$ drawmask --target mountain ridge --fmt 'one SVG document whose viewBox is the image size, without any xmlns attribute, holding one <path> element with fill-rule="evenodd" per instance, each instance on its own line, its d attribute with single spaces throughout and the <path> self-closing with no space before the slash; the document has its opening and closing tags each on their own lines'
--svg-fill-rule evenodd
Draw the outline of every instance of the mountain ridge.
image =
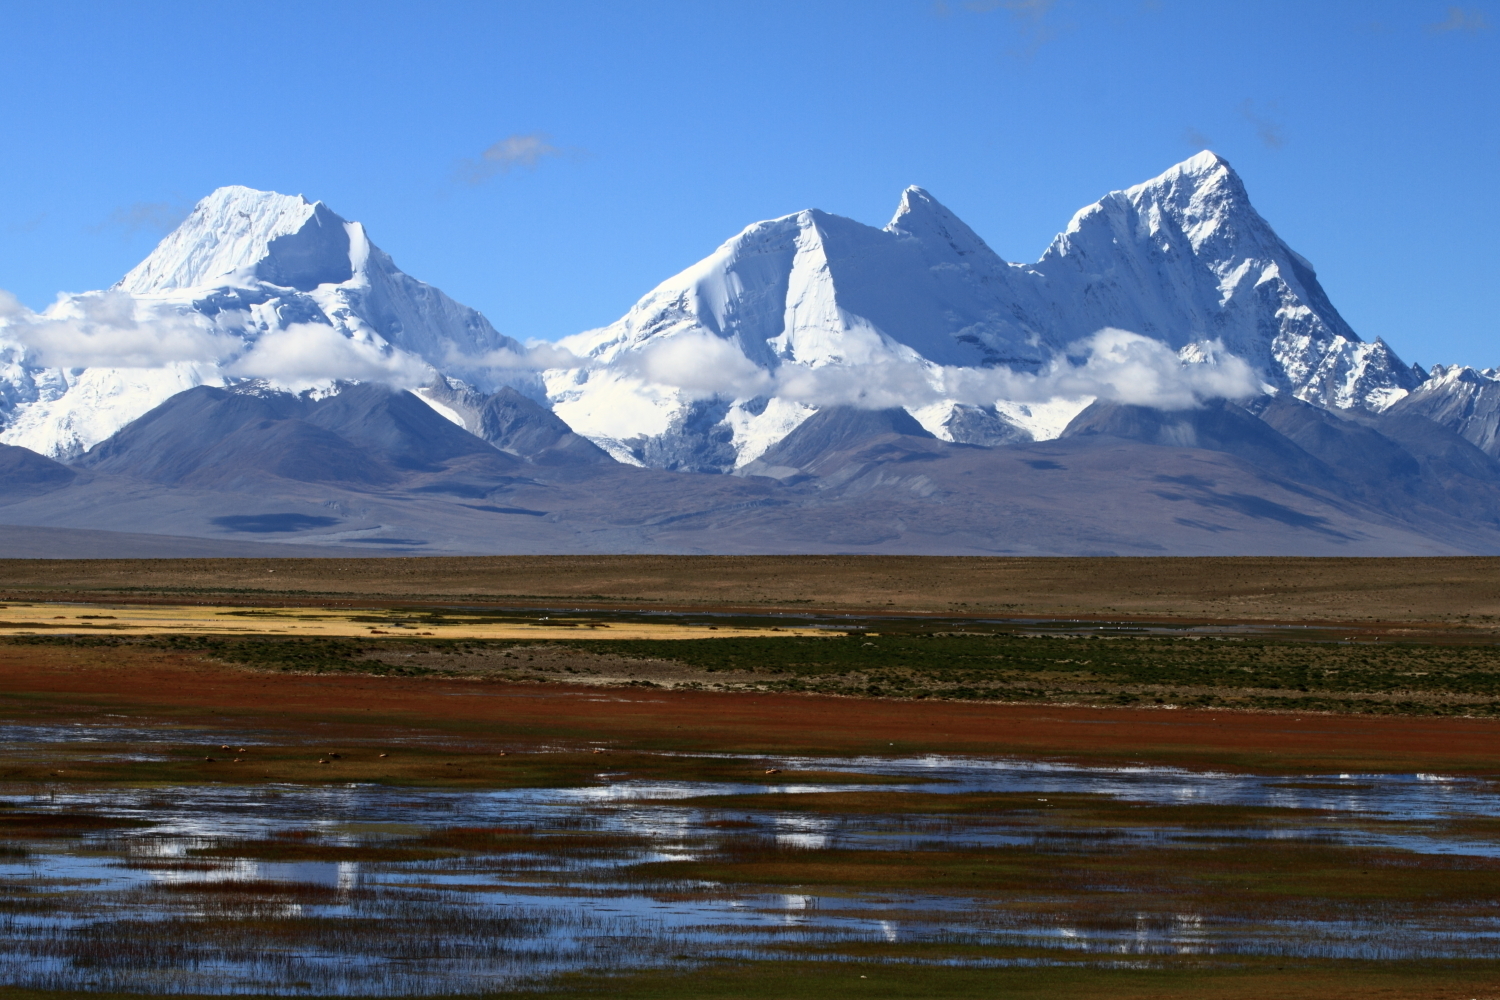
<svg viewBox="0 0 1500 1000">
<path fill-rule="evenodd" d="M 363 229 L 318 201 L 237 187 L 218 189 L 112 289 L 63 298 L 49 312 L 0 315 L 0 522 L 246 542 L 421 551 L 855 551 L 1074 554 L 1220 553 L 1353 554 L 1500 551 L 1500 391 L 1494 371 L 1406 365 L 1382 340 L 1362 341 L 1329 300 L 1312 267 L 1262 219 L 1229 163 L 1208 151 L 1079 210 L 1034 263 L 1008 262 L 925 188 L 906 187 L 889 222 L 879 228 L 812 208 L 748 226 L 695 265 L 660 283 L 614 323 L 542 350 L 501 335 L 480 314 L 400 271 Z M 104 346 L 104 363 L 67 366 L 53 331 Z"/>
</svg>

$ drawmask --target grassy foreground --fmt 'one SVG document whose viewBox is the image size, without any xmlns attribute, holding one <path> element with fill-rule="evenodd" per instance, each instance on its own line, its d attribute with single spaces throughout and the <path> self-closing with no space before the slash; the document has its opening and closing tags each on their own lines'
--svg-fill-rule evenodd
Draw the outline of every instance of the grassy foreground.
<svg viewBox="0 0 1500 1000">
<path fill-rule="evenodd" d="M 1482 716 L 1500 716 L 1500 645 L 1293 642 L 1256 639 L 1134 637 L 1120 639 L 910 631 L 817 638 L 801 637 L 515 641 L 178 636 L 129 638 L 102 636 L 13 636 L 0 641 L 18 647 L 141 648 L 194 654 L 211 660 L 271 671 L 472 678 L 513 682 L 544 681 L 961 701 L 1242 708 L 1299 712 Z"/>
</svg>

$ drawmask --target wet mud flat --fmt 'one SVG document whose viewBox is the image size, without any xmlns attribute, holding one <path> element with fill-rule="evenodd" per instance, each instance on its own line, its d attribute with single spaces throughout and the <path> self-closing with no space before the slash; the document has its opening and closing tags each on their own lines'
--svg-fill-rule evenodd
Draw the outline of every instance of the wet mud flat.
<svg viewBox="0 0 1500 1000">
<path fill-rule="evenodd" d="M 947 995 L 986 995 L 1015 976 L 1087 974 L 1097 996 L 1149 974 L 1243 981 L 1248 973 L 1320 975 L 1334 969 L 1396 978 L 1413 996 L 1440 984 L 1481 983 L 1500 952 L 1500 795 L 1490 778 L 1408 774 L 1248 775 L 1153 766 L 1091 767 L 1027 758 L 947 755 L 779 758 L 730 754 L 655 754 L 661 773 L 717 771 L 720 780 L 640 779 L 641 760 L 591 754 L 561 787 L 516 788 L 402 787 L 353 781 L 178 784 L 12 782 L 0 787 L 0 976 L 8 986 L 39 990 L 164 994 L 425 995 L 643 987 L 703 969 L 759 996 L 796 965 L 846 986 L 858 975 L 954 987 Z M 219 750 L 211 745 L 147 744 L 148 732 L 115 728 L 89 748 L 97 756 Z M 216 730 L 198 734 L 247 757 L 273 752 L 259 732 Z M 41 754 L 67 731 L 11 726 L 6 746 Z M 517 757 L 585 759 L 566 749 L 531 748 Z M 421 754 L 422 747 L 390 742 L 382 754 Z"/>
</svg>

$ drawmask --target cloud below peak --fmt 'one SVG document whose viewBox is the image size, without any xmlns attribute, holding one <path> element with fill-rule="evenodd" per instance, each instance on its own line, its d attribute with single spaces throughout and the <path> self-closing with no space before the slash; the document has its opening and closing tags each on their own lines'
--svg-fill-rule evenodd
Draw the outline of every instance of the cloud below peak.
<svg viewBox="0 0 1500 1000">
<path fill-rule="evenodd" d="M 1106 328 L 1073 345 L 1045 369 L 1035 374 L 1003 368 L 942 367 L 919 358 L 890 356 L 858 364 L 807 365 L 787 362 L 771 372 L 752 363 L 734 342 L 703 331 L 686 332 L 654 343 L 619 363 L 623 371 L 646 382 L 676 388 L 689 398 L 773 396 L 817 407 L 846 405 L 873 410 L 894 407 L 917 408 L 944 401 L 988 405 L 1000 400 L 1028 403 L 1086 396 L 1170 410 L 1191 409 L 1212 398 L 1244 399 L 1261 392 L 1260 380 L 1247 362 L 1226 352 L 1216 341 L 1196 346 L 1190 360 L 1160 341 L 1125 330 Z"/>
</svg>

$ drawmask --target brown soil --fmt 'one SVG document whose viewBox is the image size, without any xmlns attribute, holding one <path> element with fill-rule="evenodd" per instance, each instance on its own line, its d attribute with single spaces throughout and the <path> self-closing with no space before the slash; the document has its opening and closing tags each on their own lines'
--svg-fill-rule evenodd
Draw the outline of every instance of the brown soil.
<svg viewBox="0 0 1500 1000">
<path fill-rule="evenodd" d="M 1387 559 L 1205 558 L 992 558 L 856 556 L 812 557 L 540 556 L 530 557 L 349 559 L 0 560 L 1 600 L 89 595 L 254 595 L 295 600 L 313 598 L 441 600 L 463 598 L 479 601 L 612 607 L 786 609 L 939 614 L 1133 616 L 1277 621 L 1306 620 L 1500 623 L 1500 559 L 1484 557 Z"/>
<path fill-rule="evenodd" d="M 132 647 L 4 647 L 0 668 L 0 718 L 19 720 L 116 722 L 108 716 L 129 715 L 132 725 L 169 721 L 179 725 L 242 726 L 368 743 L 428 732 L 458 737 L 478 747 L 607 746 L 621 750 L 708 750 L 762 754 L 928 752 L 1043 755 L 1098 761 L 1142 760 L 1182 765 L 1300 772 L 1361 771 L 1500 772 L 1500 722 L 1479 719 L 1257 714 L 1225 711 L 1074 708 L 673 690 L 611 689 L 450 679 L 264 673 L 207 662 L 192 655 Z"/>
</svg>

